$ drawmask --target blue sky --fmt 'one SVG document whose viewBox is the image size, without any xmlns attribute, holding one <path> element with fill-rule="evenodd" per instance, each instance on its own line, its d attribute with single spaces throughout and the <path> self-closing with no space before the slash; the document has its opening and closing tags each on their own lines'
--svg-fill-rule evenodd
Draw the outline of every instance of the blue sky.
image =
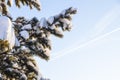
<svg viewBox="0 0 120 80">
<path fill-rule="evenodd" d="M 41 71 L 43 76 L 46 77 L 50 78 L 52 80 L 120 80 L 120 48 L 119 50 L 120 44 L 120 15 L 120 1 L 118 0 L 58 0 L 40 0 L 42 8 L 43 9 L 39 12 L 36 10 L 29 10 L 29 8 L 23 7 L 19 9 L 12 7 L 10 10 L 14 18 L 18 16 L 26 16 L 27 18 L 31 18 L 35 16 L 39 18 L 43 17 L 47 17 L 57 14 L 63 10 L 69 7 L 74 7 L 78 9 L 78 13 L 74 16 L 73 17 L 73 24 L 74 26 L 72 31 L 70 32 L 65 32 L 64 38 L 62 39 L 61 39 L 54 37 L 51 38 L 53 47 L 51 54 L 51 60 L 47 62 L 43 60 L 39 59 L 37 59 L 38 62 L 40 67 L 40 71 Z"/>
</svg>

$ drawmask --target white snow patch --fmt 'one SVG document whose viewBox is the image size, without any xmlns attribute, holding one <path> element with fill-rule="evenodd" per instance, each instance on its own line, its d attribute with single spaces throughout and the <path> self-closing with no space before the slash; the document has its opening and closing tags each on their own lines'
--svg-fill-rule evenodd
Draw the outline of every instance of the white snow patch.
<svg viewBox="0 0 120 80">
<path fill-rule="evenodd" d="M 0 79 L 2 76 L 0 72 L 0 74 Z"/>
<path fill-rule="evenodd" d="M 64 23 L 69 24 L 71 23 L 70 20 L 66 19 L 60 19 L 60 21 Z"/>
<path fill-rule="evenodd" d="M 50 49 L 46 48 L 45 48 L 45 54 L 48 56 L 50 56 Z"/>
<path fill-rule="evenodd" d="M 29 37 L 29 33 L 26 31 L 22 31 L 21 30 L 20 35 L 26 39 L 30 38 Z"/>
<path fill-rule="evenodd" d="M 0 16 L 0 39 L 5 40 L 7 40 L 8 41 L 10 45 L 9 46 L 11 50 L 12 48 L 15 44 L 15 35 L 14 31 L 12 27 L 12 23 L 10 19 L 8 17 L 4 16 Z"/>
<path fill-rule="evenodd" d="M 52 24 L 54 21 L 54 17 L 52 16 L 48 18 L 48 23 Z"/>
<path fill-rule="evenodd" d="M 26 52 L 29 53 L 30 51 L 30 49 L 25 46 L 21 46 L 21 50 Z"/>
<path fill-rule="evenodd" d="M 25 25 L 21 28 L 24 29 L 32 29 L 31 24 L 26 24 L 28 25 Z"/>
<path fill-rule="evenodd" d="M 16 37 L 15 38 L 15 46 L 20 46 L 20 43 Z"/>
<path fill-rule="evenodd" d="M 47 25 L 47 23 L 46 18 L 41 18 L 40 23 L 40 25 L 38 26 L 42 27 L 46 27 Z"/>
<path fill-rule="evenodd" d="M 77 8 L 73 8 L 72 6 L 71 11 L 72 11 L 76 10 L 77 12 Z"/>
<path fill-rule="evenodd" d="M 70 28 L 68 27 L 72 25 L 72 24 L 70 20 L 66 19 L 60 19 L 61 22 L 63 22 L 63 29 Z"/>
<path fill-rule="evenodd" d="M 24 45 L 23 47 L 22 45 L 21 50 L 26 50 L 27 49 Z"/>
<path fill-rule="evenodd" d="M 54 28 L 55 30 L 55 25 L 54 24 L 51 26 L 48 27 L 53 30 Z"/>
</svg>

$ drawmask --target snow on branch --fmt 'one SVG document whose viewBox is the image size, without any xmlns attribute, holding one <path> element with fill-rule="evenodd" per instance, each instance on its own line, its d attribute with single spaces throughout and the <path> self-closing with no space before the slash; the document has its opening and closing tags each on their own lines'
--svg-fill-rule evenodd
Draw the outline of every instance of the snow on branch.
<svg viewBox="0 0 120 80">
<path fill-rule="evenodd" d="M 12 27 L 12 23 L 10 19 L 8 17 L 4 16 L 0 16 L 0 51 L 1 49 L 0 53 L 1 53 L 13 48 L 15 45 L 15 36 L 14 31 Z"/>
<path fill-rule="evenodd" d="M 70 31 L 72 27 L 72 21 L 71 23 L 72 17 L 72 15 L 76 13 L 77 10 L 71 7 L 63 11 L 59 14 L 51 17 L 47 19 L 45 18 L 41 18 L 40 22 L 36 17 L 32 18 L 34 19 L 28 20 L 23 17 L 20 17 L 15 20 L 13 24 L 14 24 L 15 34 L 17 38 L 20 43 L 21 48 L 18 49 L 23 50 L 28 53 L 37 55 L 46 60 L 49 60 L 51 47 L 51 40 L 49 38 L 52 33 L 54 35 L 61 38 L 63 37 L 63 32 L 62 34 L 61 30 L 64 31 Z M 24 46 L 24 50 L 23 48 Z"/>
<path fill-rule="evenodd" d="M 30 9 L 33 9 L 34 6 L 37 10 L 40 10 L 41 8 L 39 0 L 4 0 L 0 0 L 0 11 L 1 11 L 3 15 L 8 15 L 8 6 L 11 7 L 13 2 L 14 1 L 16 6 L 19 8 L 22 6 L 20 4 L 26 5 L 30 7 Z"/>
<path fill-rule="evenodd" d="M 61 38 L 63 37 L 63 32 L 66 31 L 70 31 L 72 27 L 72 22 L 71 24 L 72 17 L 77 11 L 77 10 L 71 7 L 63 11 L 59 14 L 54 16 L 49 17 L 48 19 L 44 18 L 41 18 L 41 20 L 39 20 L 35 17 L 30 20 L 26 19 L 23 17 L 18 17 L 15 21 L 11 21 L 8 17 L 2 16 L 0 16 L 0 38 L 0 76 L 0 80 L 5 80 L 9 79 L 14 80 L 50 80 L 48 79 L 42 78 L 42 75 L 39 73 L 37 65 L 33 57 L 33 55 L 36 55 L 43 59 L 48 61 L 50 57 L 51 45 L 50 35 L 54 35 Z"/>
<path fill-rule="evenodd" d="M 46 29 L 52 34 L 58 37 L 63 37 L 63 35 L 61 31 L 58 29 L 60 28 L 64 31 L 70 31 L 72 27 L 72 21 L 71 23 L 72 15 L 75 14 L 76 14 L 77 10 L 71 7 L 63 11 L 59 14 L 54 16 L 49 17 L 47 20 L 45 18 L 43 22 L 43 20 L 40 21 L 40 24 L 39 26 L 45 28 Z M 44 25 L 41 25 L 42 24 L 44 23 Z"/>
</svg>

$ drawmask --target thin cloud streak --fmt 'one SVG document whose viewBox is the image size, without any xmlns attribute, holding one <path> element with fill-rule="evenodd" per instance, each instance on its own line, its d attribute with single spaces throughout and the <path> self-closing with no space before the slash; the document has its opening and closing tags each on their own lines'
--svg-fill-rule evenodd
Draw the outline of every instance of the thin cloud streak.
<svg viewBox="0 0 120 80">
<path fill-rule="evenodd" d="M 95 25 L 94 29 L 92 30 L 92 34 L 89 36 L 94 37 L 98 35 L 98 34 L 102 33 L 102 30 L 103 32 L 106 28 L 107 27 L 120 15 L 120 10 L 119 12 L 120 6 L 120 5 L 117 5 L 115 6 L 109 11 L 105 14 L 106 15 L 102 17 Z M 67 50 L 68 50 L 73 47 L 78 45 L 79 43 L 80 45 L 80 42 L 76 42 L 75 44 L 70 46 L 65 49 L 64 49 L 60 51 L 55 53 L 62 53 Z M 57 55 L 55 54 L 50 55 L 53 57 Z M 72 29 L 77 29 L 77 27 L 75 27 Z"/>
<path fill-rule="evenodd" d="M 57 59 L 61 58 L 61 57 L 71 53 L 82 48 L 88 46 L 86 45 L 92 44 L 92 43 L 97 41 L 105 37 L 110 35 L 111 34 L 120 30 L 120 28 L 116 28 L 118 29 L 115 29 L 112 31 L 100 36 L 93 39 L 85 43 L 79 45 L 75 47 L 69 48 L 69 50 L 67 50 L 63 53 L 65 54 L 62 54 L 58 53 L 58 55 L 52 58 L 50 61 L 53 61 Z"/>
<path fill-rule="evenodd" d="M 95 25 L 94 29 L 92 31 L 93 35 L 91 36 L 95 36 L 99 34 L 107 28 L 105 27 L 108 27 L 120 14 L 120 5 L 117 5 L 115 6 L 109 11 L 104 15 L 106 16 L 104 16 L 99 20 L 101 21 L 98 21 Z"/>
<path fill-rule="evenodd" d="M 120 14 L 120 10 L 119 12 L 120 6 L 118 5 L 115 6 L 109 11 L 105 14 L 106 15 L 102 17 L 95 25 L 95 28 L 91 31 L 93 32 L 91 36 L 92 37 L 94 37 L 99 34 L 105 29 L 107 28 L 105 27 L 108 27 Z M 67 48 L 62 50 L 58 52 L 55 52 L 58 54 L 52 54 L 51 57 L 55 57 L 60 54 L 63 55 L 60 53 L 64 53 L 66 51 L 70 51 L 68 50 L 75 48 L 73 47 L 79 46 L 77 45 L 81 43 L 79 42 L 78 42 L 73 45 L 69 47 L 67 47 Z M 73 29 L 78 29 L 76 27 Z"/>
</svg>

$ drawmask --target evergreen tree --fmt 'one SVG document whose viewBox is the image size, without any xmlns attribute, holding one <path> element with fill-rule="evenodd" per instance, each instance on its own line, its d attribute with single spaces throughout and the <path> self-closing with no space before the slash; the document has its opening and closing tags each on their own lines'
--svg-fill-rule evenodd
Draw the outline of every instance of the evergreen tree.
<svg viewBox="0 0 120 80">
<path fill-rule="evenodd" d="M 49 17 L 48 19 L 44 18 L 43 18 L 40 20 L 39 20 L 35 17 L 30 20 L 29 20 L 24 17 L 19 17 L 15 20 L 11 20 L 10 15 L 9 17 L 7 7 L 12 5 L 12 0 L 1 0 L 0 3 L 1 11 L 3 16 L 0 17 L 1 22 L 0 23 L 0 28 L 1 30 L 2 26 L 6 28 L 2 29 L 2 33 L 0 33 L 0 80 L 49 80 L 47 79 L 42 78 L 38 70 L 37 65 L 33 57 L 33 55 L 39 56 L 41 58 L 45 60 L 49 60 L 50 55 L 51 45 L 50 35 L 54 35 L 61 38 L 63 37 L 63 33 L 60 31 L 70 31 L 72 26 L 71 19 L 72 21 L 72 15 L 76 13 L 76 9 L 75 9 L 71 7 L 67 9 L 66 9 L 59 14 L 54 16 Z M 21 7 L 20 3 L 24 4 L 22 5 L 28 5 L 32 10 L 32 7 L 34 7 L 39 10 L 40 10 L 40 6 L 39 1 L 35 0 L 14 0 L 15 3 L 17 7 Z M 5 22 L 2 22 L 3 21 Z"/>
</svg>

